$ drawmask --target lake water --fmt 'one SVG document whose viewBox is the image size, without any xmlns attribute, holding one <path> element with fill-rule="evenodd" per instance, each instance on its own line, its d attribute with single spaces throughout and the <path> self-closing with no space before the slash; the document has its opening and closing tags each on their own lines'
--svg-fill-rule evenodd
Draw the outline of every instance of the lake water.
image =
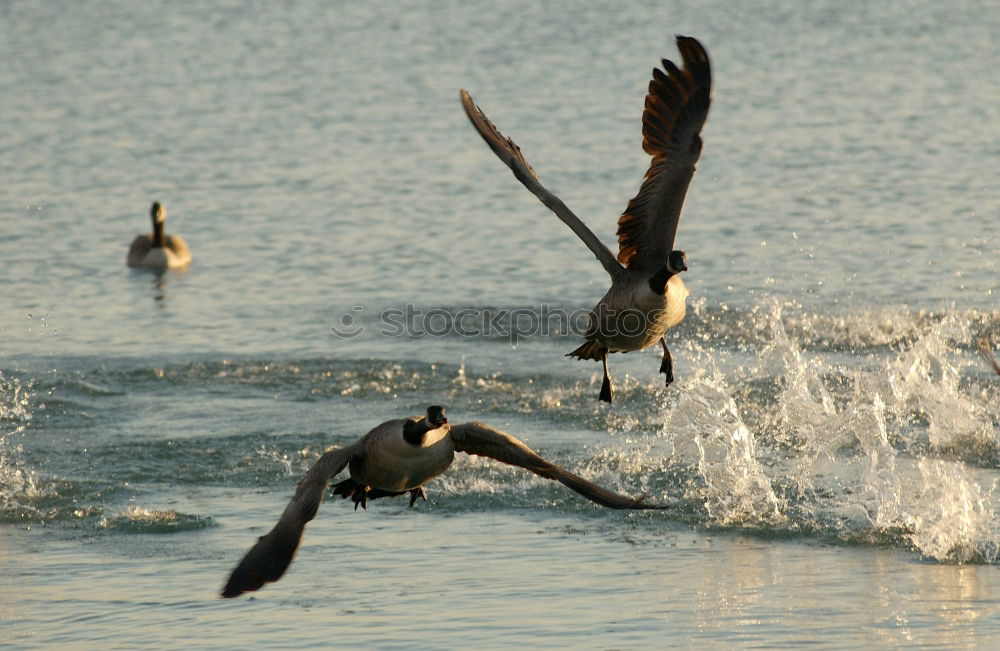
<svg viewBox="0 0 1000 651">
<path fill-rule="evenodd" d="M 568 2 L 219 2 L 204 6 L 159 2 L 12 2 L 0 3 L 0 641 L 9 648 L 467 647 L 996 646 L 1000 641 L 1000 381 L 975 354 L 977 335 L 1000 337 L 1000 39 L 1000 14 L 991 2 Z M 678 60 L 673 34 L 696 35 L 713 57 L 715 91 L 700 167 L 688 195 L 677 244 L 688 252 L 689 317 L 670 336 L 677 383 L 664 389 L 657 350 L 611 357 L 617 402 L 599 405 L 600 365 L 563 357 L 580 343 L 561 320 L 591 306 L 607 289 L 606 275 L 579 241 L 518 183 L 469 126 L 457 99 L 462 86 L 521 148 L 541 177 L 608 243 L 649 162 L 640 147 L 640 115 L 650 71 L 662 56 Z M 480 419 L 520 437 L 545 456 L 604 486 L 669 504 L 670 511 L 623 513 L 601 509 L 558 486 L 482 459 L 464 458 L 428 487 L 429 503 L 381 500 L 356 513 L 342 500 L 324 503 L 286 577 L 249 598 L 222 601 L 217 594 L 238 557 L 277 519 L 302 473 L 326 447 L 347 444 L 383 420 L 423 412 L 428 404 L 446 404 L 453 422 Z M 151 201 L 166 205 L 168 230 L 185 236 L 195 257 L 189 271 L 157 277 L 124 266 L 127 244 L 147 227 Z"/>
</svg>

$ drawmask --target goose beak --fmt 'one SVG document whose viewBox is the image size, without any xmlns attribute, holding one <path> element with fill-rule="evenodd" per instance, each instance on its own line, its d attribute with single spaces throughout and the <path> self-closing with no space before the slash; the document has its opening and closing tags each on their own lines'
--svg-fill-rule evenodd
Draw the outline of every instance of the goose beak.
<svg viewBox="0 0 1000 651">
<path fill-rule="evenodd" d="M 427 411 L 427 422 L 435 427 L 440 427 L 448 422 L 448 421 L 445 415 L 445 408 L 440 406 L 430 406 Z"/>
</svg>

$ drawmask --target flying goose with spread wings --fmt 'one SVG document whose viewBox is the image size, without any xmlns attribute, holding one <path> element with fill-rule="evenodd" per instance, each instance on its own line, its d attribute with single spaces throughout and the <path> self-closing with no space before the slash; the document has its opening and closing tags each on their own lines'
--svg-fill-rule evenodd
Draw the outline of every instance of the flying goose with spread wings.
<svg viewBox="0 0 1000 651">
<path fill-rule="evenodd" d="M 557 196 L 544 187 L 514 141 L 502 135 L 463 88 L 460 94 L 463 107 L 472 124 L 497 156 L 513 171 L 515 177 L 562 220 L 586 244 L 611 277 L 611 288 L 592 310 L 584 344 L 567 355 L 580 359 L 602 361 L 603 377 L 600 400 L 612 402 L 613 390 L 607 366 L 608 353 L 642 350 L 659 341 L 663 351 L 660 372 L 665 374 L 668 387 L 673 380 L 673 362 L 664 337 L 667 330 L 683 321 L 688 290 L 679 274 L 687 269 L 685 252 L 673 248 L 683 202 L 703 146 L 699 135 L 708 114 L 711 98 L 711 69 L 706 49 L 693 37 L 677 36 L 677 44 L 683 59 L 683 69 L 664 58 L 662 71 L 654 68 L 642 116 L 643 150 L 653 158 L 640 188 L 618 220 L 618 252 L 616 257 L 600 240 Z"/>
<path fill-rule="evenodd" d="M 458 452 L 487 457 L 528 470 L 542 477 L 560 482 L 596 504 L 613 509 L 661 509 L 666 507 L 644 503 L 644 496 L 631 498 L 619 495 L 590 482 L 541 457 L 516 438 L 482 423 L 474 422 L 450 426 L 442 406 L 430 406 L 425 416 L 391 420 L 377 426 L 353 444 L 325 452 L 307 472 L 276 525 L 250 549 L 232 572 L 220 596 L 230 598 L 261 588 L 265 583 L 277 581 L 289 566 L 299 545 L 306 524 L 315 517 L 330 480 L 347 467 L 350 476 L 333 487 L 334 493 L 365 508 L 368 500 L 409 493 L 411 508 L 418 498 L 427 499 L 422 488 L 427 482 L 445 472 Z"/>
<path fill-rule="evenodd" d="M 158 271 L 182 268 L 190 264 L 192 258 L 186 242 L 181 236 L 165 234 L 166 211 L 159 202 L 154 202 L 151 207 L 150 214 L 153 229 L 151 233 L 136 236 L 131 245 L 127 255 L 127 265 L 131 267 L 152 269 Z"/>
</svg>

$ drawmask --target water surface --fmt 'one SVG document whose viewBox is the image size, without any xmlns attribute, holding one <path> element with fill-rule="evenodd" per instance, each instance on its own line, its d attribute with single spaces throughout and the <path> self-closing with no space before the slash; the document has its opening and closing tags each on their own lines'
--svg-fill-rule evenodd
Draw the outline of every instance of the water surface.
<svg viewBox="0 0 1000 651">
<path fill-rule="evenodd" d="M 0 205 L 0 640 L 13 647 L 144 648 L 316 647 L 477 647 L 844 646 L 994 646 L 1000 638 L 998 495 L 1000 382 L 975 354 L 975 337 L 1000 334 L 1000 198 L 995 181 L 1000 98 L 997 12 L 983 2 L 785 3 L 395 3 L 226 3 L 199 8 L 157 2 L 5 3 L 0 7 L 0 170 L 5 186 Z M 696 35 L 711 53 L 716 86 L 702 160 L 688 196 L 677 243 L 688 252 L 688 320 L 670 335 L 677 383 L 663 388 L 656 351 L 612 357 L 618 392 L 614 406 L 599 405 L 600 365 L 565 358 L 580 339 L 558 327 L 536 333 L 530 313 L 573 314 L 601 297 L 608 282 L 583 245 L 514 179 L 469 126 L 456 98 L 462 86 L 522 149 L 540 177 L 608 242 L 649 161 L 640 150 L 639 119 L 650 70 L 662 57 L 677 58 L 673 34 Z M 619 513 L 600 509 L 557 486 L 483 460 L 462 458 L 417 507 L 382 499 L 362 513 L 339 501 L 324 504 L 286 578 L 247 599 L 217 599 L 227 573 L 247 547 L 275 521 L 303 471 L 329 446 L 347 444 L 383 420 L 424 411 L 428 404 L 445 404 L 453 421 L 483 420 L 521 437 L 543 455 L 604 486 L 671 505 L 665 513 Z M 152 200 L 165 203 L 169 229 L 186 236 L 195 258 L 189 271 L 157 277 L 125 268 L 126 245 L 147 225 Z M 500 328 L 428 334 L 469 314 L 500 316 Z M 385 310 L 409 311 L 407 332 L 389 337 Z M 354 338 L 334 336 L 346 323 L 362 331 Z"/>
</svg>

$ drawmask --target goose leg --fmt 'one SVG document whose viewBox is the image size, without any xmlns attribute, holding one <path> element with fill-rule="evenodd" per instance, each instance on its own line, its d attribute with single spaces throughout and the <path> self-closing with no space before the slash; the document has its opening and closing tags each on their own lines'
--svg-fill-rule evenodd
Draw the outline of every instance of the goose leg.
<svg viewBox="0 0 1000 651">
<path fill-rule="evenodd" d="M 352 499 L 356 510 L 359 505 L 366 510 L 367 506 L 367 501 L 385 497 L 393 497 L 402 495 L 408 491 L 389 491 L 360 484 L 351 477 L 333 486 L 333 493 L 345 499 Z M 410 491 L 411 499 L 410 507 L 414 503 L 417 497 L 422 497 L 426 502 L 426 497 L 423 493 L 422 486 Z M 414 491 L 419 491 L 415 496 Z"/>
<path fill-rule="evenodd" d="M 365 510 L 367 509 L 367 503 L 370 487 L 361 485 L 358 488 L 353 494 L 352 498 L 354 502 L 354 510 L 356 511 L 359 505 Z"/>
<path fill-rule="evenodd" d="M 344 499 L 351 499 L 354 504 L 354 508 L 356 511 L 359 505 L 366 510 L 369 493 L 372 489 L 368 486 L 363 485 L 357 482 L 353 478 L 349 478 L 333 486 L 333 493 L 340 496 Z"/>
<path fill-rule="evenodd" d="M 663 349 L 663 355 L 661 365 L 659 372 L 665 374 L 666 378 L 665 383 L 668 387 L 674 380 L 672 372 L 672 358 L 669 351 L 664 337 L 661 337 L 660 342 Z"/>
<path fill-rule="evenodd" d="M 418 487 L 409 491 L 410 497 L 409 503 L 409 507 L 412 508 L 418 498 L 424 499 L 422 500 L 426 502 L 427 498 L 422 486 L 418 486 Z"/>
<path fill-rule="evenodd" d="M 607 362 L 608 352 L 604 351 L 602 359 L 603 369 L 603 379 L 599 399 L 604 402 L 611 403 L 613 398 L 613 389 L 609 375 Z"/>
</svg>

